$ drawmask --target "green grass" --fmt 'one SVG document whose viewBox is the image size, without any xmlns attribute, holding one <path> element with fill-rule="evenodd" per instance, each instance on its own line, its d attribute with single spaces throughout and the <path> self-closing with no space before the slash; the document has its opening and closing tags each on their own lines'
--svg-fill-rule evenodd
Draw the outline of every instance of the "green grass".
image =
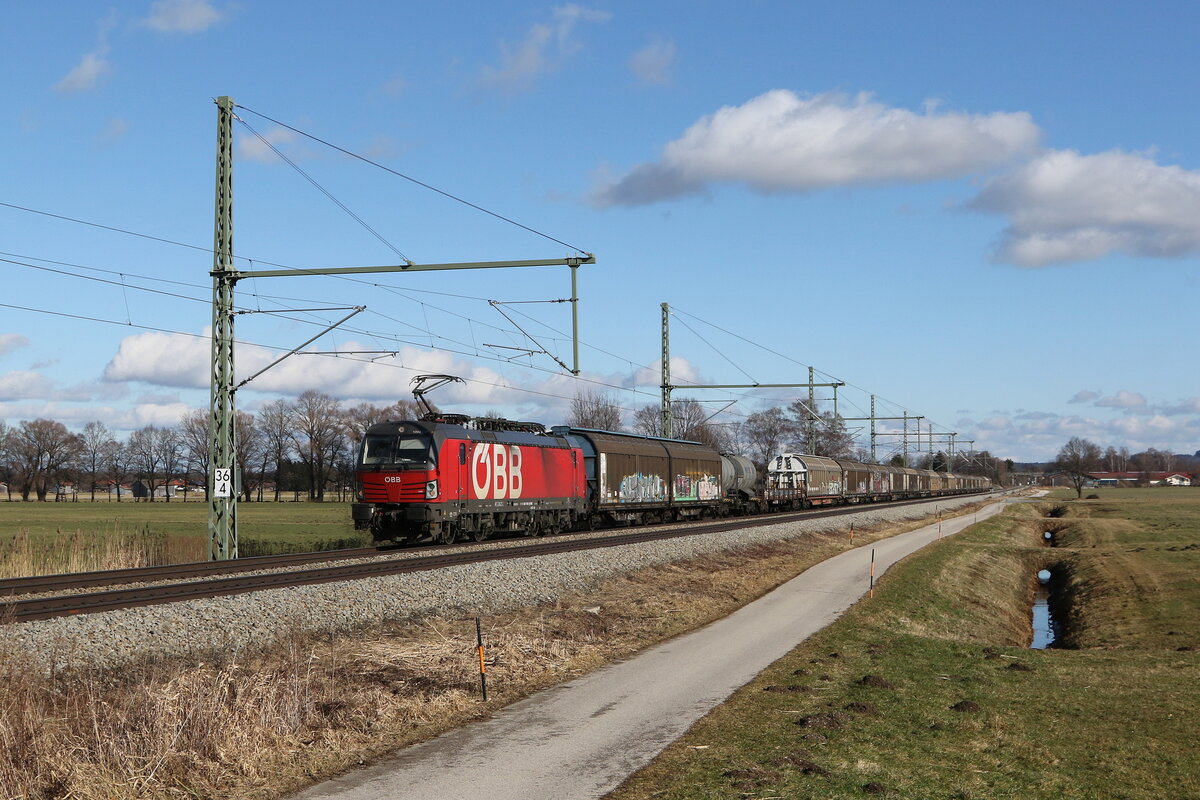
<svg viewBox="0 0 1200 800">
<path fill-rule="evenodd" d="M 174 560 L 204 559 L 207 546 L 208 504 L 204 502 L 82 502 L 72 503 L 0 502 L 0 563 L 18 547 L 27 552 L 63 547 L 67 536 L 79 547 L 120 538 L 123 542 L 146 541 L 159 543 L 155 550 L 168 552 Z M 239 547 L 242 555 L 281 552 L 293 552 L 368 544 L 365 534 L 352 528 L 349 503 L 269 502 L 238 504 Z"/>
<path fill-rule="evenodd" d="M 1194 709 L 1200 697 L 1200 582 L 1194 579 L 1200 547 L 1200 492 L 1160 490 L 1100 490 L 1101 500 L 1069 502 L 1055 548 L 1042 547 L 1040 508 L 1026 504 L 921 551 L 884 575 L 875 595 L 765 671 L 619 790 L 614 798 L 986 798 L 1125 798 L 1200 797 Z M 1080 649 L 1027 650 L 1032 574 L 1044 564 L 1068 569 L 1077 582 L 1072 619 Z M 862 685 L 867 675 L 882 677 L 892 688 Z"/>
</svg>

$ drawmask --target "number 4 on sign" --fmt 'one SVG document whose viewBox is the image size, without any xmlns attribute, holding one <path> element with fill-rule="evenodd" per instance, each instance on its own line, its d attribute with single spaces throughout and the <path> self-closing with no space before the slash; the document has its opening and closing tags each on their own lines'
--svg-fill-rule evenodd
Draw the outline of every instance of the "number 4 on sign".
<svg viewBox="0 0 1200 800">
<path fill-rule="evenodd" d="M 231 489 L 231 468 L 214 468 L 214 477 L 213 496 L 219 498 L 228 498 L 232 496 Z"/>
</svg>

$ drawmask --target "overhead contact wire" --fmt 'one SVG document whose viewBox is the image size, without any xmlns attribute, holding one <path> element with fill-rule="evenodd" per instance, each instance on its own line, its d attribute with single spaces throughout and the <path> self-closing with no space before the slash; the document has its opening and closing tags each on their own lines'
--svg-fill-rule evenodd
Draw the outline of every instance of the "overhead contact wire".
<svg viewBox="0 0 1200 800">
<path fill-rule="evenodd" d="M 290 166 L 313 186 L 399 257 L 409 264 L 413 263 L 410 259 L 357 214 L 336 197 L 272 143 L 260 134 L 247 122 L 239 118 L 235 117 L 244 126 L 261 142 L 270 149 L 282 160 Z"/>
<path fill-rule="evenodd" d="M 352 158 L 356 158 L 360 161 L 389 173 L 433 192 L 437 192 L 441 196 L 450 199 L 496 218 L 541 237 L 549 241 L 555 242 L 564 247 L 569 247 L 578 253 L 587 253 L 586 249 L 576 246 L 536 229 L 494 211 L 489 210 L 484 207 L 445 191 L 405 174 L 363 156 L 334 144 L 312 134 L 291 126 L 284 122 L 279 121 L 267 115 L 237 103 L 234 106 L 266 120 L 306 138 L 324 145 Z"/>
</svg>

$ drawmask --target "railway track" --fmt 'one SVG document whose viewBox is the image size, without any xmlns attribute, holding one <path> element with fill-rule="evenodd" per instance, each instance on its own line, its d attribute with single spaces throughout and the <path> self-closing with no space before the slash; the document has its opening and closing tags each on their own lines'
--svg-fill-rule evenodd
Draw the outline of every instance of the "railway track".
<svg viewBox="0 0 1200 800">
<path fill-rule="evenodd" d="M 8 600 L 0 604 L 0 622 L 21 622 L 258 591 L 438 569 L 458 565 L 604 548 L 820 517 L 853 514 L 876 506 L 854 506 L 737 518 L 726 522 L 686 523 L 622 533 L 532 541 L 518 545 L 481 547 L 437 546 L 437 552 L 418 555 L 407 549 L 402 557 L 362 561 L 365 557 L 386 555 L 390 550 L 376 547 L 240 559 L 232 562 L 201 562 L 189 564 L 0 580 L 0 596 L 13 596 L 119 584 L 170 581 L 131 588 Z M 252 574 L 234 574 L 338 560 L 354 560 L 349 564 L 328 564 L 314 568 Z M 924 499 L 887 503 L 889 507 L 935 502 L 946 498 Z"/>
</svg>

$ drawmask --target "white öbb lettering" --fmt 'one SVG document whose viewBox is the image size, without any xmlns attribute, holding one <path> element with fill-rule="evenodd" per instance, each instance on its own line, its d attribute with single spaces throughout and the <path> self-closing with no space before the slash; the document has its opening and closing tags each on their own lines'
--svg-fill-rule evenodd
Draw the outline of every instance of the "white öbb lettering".
<svg viewBox="0 0 1200 800">
<path fill-rule="evenodd" d="M 383 481 L 386 483 L 401 483 L 403 479 L 399 476 L 384 476 Z"/>
<path fill-rule="evenodd" d="M 521 466 L 521 452 L 519 446 L 507 446 L 500 444 L 481 444 L 474 446 L 472 457 L 471 476 L 474 495 L 477 499 L 517 499 L 521 497 L 523 486 Z"/>
</svg>

